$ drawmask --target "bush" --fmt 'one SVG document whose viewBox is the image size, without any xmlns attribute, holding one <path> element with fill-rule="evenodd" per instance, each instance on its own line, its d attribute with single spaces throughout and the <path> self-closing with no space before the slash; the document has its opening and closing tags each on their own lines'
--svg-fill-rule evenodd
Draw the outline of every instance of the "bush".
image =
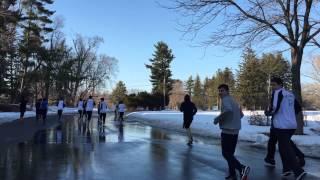
<svg viewBox="0 0 320 180">
<path fill-rule="evenodd" d="M 263 126 L 268 126 L 267 121 L 267 117 L 263 115 L 256 113 L 252 113 L 252 115 L 250 116 L 248 121 L 250 125 Z"/>
</svg>

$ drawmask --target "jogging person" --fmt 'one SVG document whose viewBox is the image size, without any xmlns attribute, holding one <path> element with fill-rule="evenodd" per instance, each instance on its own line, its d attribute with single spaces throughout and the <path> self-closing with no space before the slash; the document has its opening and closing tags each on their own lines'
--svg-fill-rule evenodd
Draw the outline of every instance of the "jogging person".
<svg viewBox="0 0 320 180">
<path fill-rule="evenodd" d="M 99 99 L 101 100 L 99 104 L 99 107 L 98 108 L 100 113 L 99 117 L 100 115 L 100 120 L 101 120 L 103 124 L 101 125 L 105 125 L 105 122 L 107 110 L 108 109 L 107 102 L 105 102 L 104 98 Z"/>
<path fill-rule="evenodd" d="M 20 121 L 22 121 L 24 117 L 24 115 L 26 111 L 27 100 L 25 96 L 21 96 L 20 103 Z"/>
<path fill-rule="evenodd" d="M 119 120 L 122 121 L 124 120 L 123 115 L 124 117 L 124 113 L 126 109 L 125 103 L 124 105 L 123 101 L 120 101 L 118 106 L 119 116 Z"/>
<path fill-rule="evenodd" d="M 241 119 L 243 116 L 242 110 L 238 104 L 229 94 L 229 88 L 227 84 L 222 84 L 218 86 L 219 95 L 222 101 L 221 108 L 221 114 L 214 119 L 214 124 L 219 124 L 221 131 L 222 129 L 221 135 L 221 139 L 222 155 L 226 160 L 228 164 L 229 170 L 229 175 L 224 179 L 229 180 L 237 180 L 236 169 L 239 171 L 241 180 L 246 180 L 248 175 L 250 171 L 250 167 L 242 164 L 236 159 L 234 155 L 238 139 L 238 135 L 241 128 Z"/>
<path fill-rule="evenodd" d="M 83 98 L 80 98 L 77 104 L 79 116 L 79 119 L 82 119 L 83 118 L 84 108 L 84 103 L 82 99 Z"/>
<path fill-rule="evenodd" d="M 87 116 L 88 126 L 89 128 L 89 124 L 91 119 L 93 109 L 95 105 L 95 103 L 93 99 L 92 100 L 92 96 L 89 96 L 89 98 L 86 103 L 86 112 Z"/>
<path fill-rule="evenodd" d="M 194 103 L 192 101 L 191 103 L 190 97 L 189 95 L 185 95 L 184 100 L 181 105 L 180 107 L 180 111 L 183 112 L 183 128 L 185 128 L 187 132 L 188 137 L 189 139 L 187 144 L 190 145 L 192 145 L 193 141 L 193 139 L 191 131 L 190 126 L 193 120 L 193 116 L 197 113 L 197 109 Z"/>
<path fill-rule="evenodd" d="M 64 101 L 62 97 L 61 96 L 58 102 L 57 101 L 58 113 L 58 119 L 60 122 L 62 115 L 63 110 L 65 106 L 65 105 Z"/>
</svg>

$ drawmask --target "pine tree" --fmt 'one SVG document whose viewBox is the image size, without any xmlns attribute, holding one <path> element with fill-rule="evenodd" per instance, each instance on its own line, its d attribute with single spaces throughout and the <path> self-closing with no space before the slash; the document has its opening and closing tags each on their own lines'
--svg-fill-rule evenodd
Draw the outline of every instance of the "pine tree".
<svg viewBox="0 0 320 180">
<path fill-rule="evenodd" d="M 204 101 L 204 97 L 202 85 L 199 75 L 197 75 L 195 81 L 194 85 L 193 94 L 192 100 L 199 109 L 204 109 L 205 104 Z"/>
<path fill-rule="evenodd" d="M 113 90 L 111 94 L 111 98 L 113 103 L 116 103 L 120 101 L 120 100 L 125 101 L 126 101 L 127 90 L 125 85 L 123 81 L 119 81 L 116 85 L 116 86 Z"/>
<path fill-rule="evenodd" d="M 20 26 L 22 27 L 23 37 L 19 45 L 19 49 L 22 67 L 22 73 L 21 77 L 20 88 L 19 87 L 20 93 L 24 89 L 27 83 L 27 76 L 29 71 L 37 71 L 40 67 L 43 59 L 40 59 L 36 56 L 40 54 L 41 46 L 48 40 L 45 38 L 45 34 L 52 31 L 52 28 L 48 26 L 53 22 L 50 18 L 54 13 L 54 11 L 51 11 L 44 6 L 49 5 L 54 2 L 51 0 L 23 0 L 22 3 L 22 14 Z M 29 76 L 29 82 L 33 76 Z"/>
<path fill-rule="evenodd" d="M 193 95 L 194 83 L 194 81 L 191 75 L 185 83 L 185 89 L 186 89 L 188 94 L 191 96 Z"/>
<path fill-rule="evenodd" d="M 243 105 L 247 108 L 253 110 L 260 109 L 264 109 L 267 104 L 266 87 L 266 79 L 265 75 L 260 67 L 261 67 L 261 62 L 258 58 L 255 53 L 251 48 L 246 48 L 243 54 L 243 60 L 240 64 L 238 75 L 238 82 L 237 86 L 239 98 L 240 98 Z"/>
<path fill-rule="evenodd" d="M 172 53 L 172 51 L 165 42 L 160 41 L 155 46 L 154 44 L 155 50 L 153 56 L 154 57 L 150 59 L 151 65 L 147 64 L 145 65 L 147 69 L 150 69 L 151 73 L 150 78 L 150 82 L 151 82 L 153 87 L 152 90 L 153 93 L 163 93 L 164 87 L 164 83 L 165 85 L 165 95 L 167 96 L 169 91 L 172 89 L 172 85 L 173 81 L 171 78 L 172 74 L 170 68 L 170 64 L 174 58 L 174 56 Z"/>
</svg>

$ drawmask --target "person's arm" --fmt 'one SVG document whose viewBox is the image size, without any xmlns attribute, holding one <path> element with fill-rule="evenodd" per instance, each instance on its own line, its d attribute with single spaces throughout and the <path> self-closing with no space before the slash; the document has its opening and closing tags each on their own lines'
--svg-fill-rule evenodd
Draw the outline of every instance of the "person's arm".
<svg viewBox="0 0 320 180">
<path fill-rule="evenodd" d="M 183 112 L 183 104 L 184 106 L 183 102 L 180 106 L 180 111 Z"/>
<path fill-rule="evenodd" d="M 240 119 L 244 117 L 244 114 L 241 107 L 240 108 Z"/>
<path fill-rule="evenodd" d="M 300 113 L 301 111 L 302 113 L 302 108 L 299 102 L 295 99 L 294 104 L 295 113 L 296 115 Z"/>
<path fill-rule="evenodd" d="M 219 122 L 224 120 L 225 118 L 225 117 L 229 116 L 233 114 L 232 109 L 232 105 L 230 101 L 231 100 L 228 100 L 224 98 L 222 101 L 222 110 L 221 114 L 214 119 L 214 124 L 218 124 Z"/>
<path fill-rule="evenodd" d="M 197 106 L 196 108 L 195 104 L 193 104 L 194 108 L 193 109 L 193 117 L 197 112 Z"/>
</svg>

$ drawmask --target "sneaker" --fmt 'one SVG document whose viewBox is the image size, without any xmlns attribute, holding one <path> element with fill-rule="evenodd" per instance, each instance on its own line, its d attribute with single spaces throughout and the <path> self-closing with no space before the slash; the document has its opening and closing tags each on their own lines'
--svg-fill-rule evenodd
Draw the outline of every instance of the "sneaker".
<svg viewBox="0 0 320 180">
<path fill-rule="evenodd" d="M 266 166 L 273 167 L 275 167 L 275 161 L 276 160 L 272 159 L 265 158 L 264 161 Z"/>
<path fill-rule="evenodd" d="M 250 172 L 250 167 L 248 166 L 243 166 L 243 167 L 240 174 L 240 179 L 243 180 L 247 180 L 249 172 Z"/>
<path fill-rule="evenodd" d="M 296 178 L 296 180 L 302 180 L 305 176 L 307 173 L 304 171 L 300 173 Z"/>
<path fill-rule="evenodd" d="M 230 175 L 226 177 L 225 176 L 225 180 L 237 180 L 237 179 L 236 175 Z"/>
<path fill-rule="evenodd" d="M 293 172 L 291 171 L 286 171 L 282 173 L 281 176 L 283 177 L 287 177 L 293 174 Z"/>
</svg>

